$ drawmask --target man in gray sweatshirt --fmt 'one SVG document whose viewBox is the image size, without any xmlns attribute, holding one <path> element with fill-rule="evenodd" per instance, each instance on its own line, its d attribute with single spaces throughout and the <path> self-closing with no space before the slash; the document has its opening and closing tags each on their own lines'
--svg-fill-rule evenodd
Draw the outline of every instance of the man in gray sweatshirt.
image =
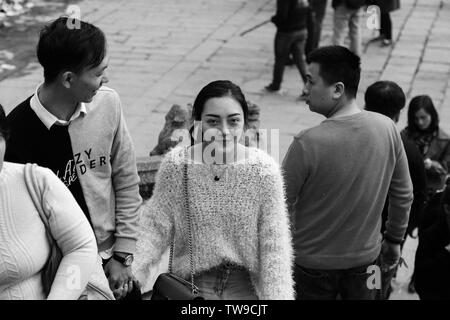
<svg viewBox="0 0 450 320">
<path fill-rule="evenodd" d="M 295 272 L 297 299 L 375 299 L 381 275 L 377 267 L 390 268 L 398 264 L 400 256 L 400 246 L 406 230 L 413 195 L 407 160 L 401 138 L 392 120 L 379 114 L 360 110 L 356 103 L 356 97 L 360 76 L 360 58 L 344 47 L 330 46 L 317 49 L 308 56 L 308 81 L 304 91 L 310 110 L 325 116 L 325 120 L 317 126 L 300 132 L 294 139 L 283 161 L 283 169 L 285 176 L 287 199 L 293 223 L 293 238 L 296 257 Z M 382 210 L 387 196 L 389 197 L 389 210 L 384 237 L 380 234 Z M 372 281 L 373 276 L 379 278 Z"/>
</svg>

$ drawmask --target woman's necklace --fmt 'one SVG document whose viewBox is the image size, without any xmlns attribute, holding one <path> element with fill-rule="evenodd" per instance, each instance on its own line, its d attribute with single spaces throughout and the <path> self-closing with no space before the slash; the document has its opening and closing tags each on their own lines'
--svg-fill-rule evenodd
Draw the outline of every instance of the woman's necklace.
<svg viewBox="0 0 450 320">
<path fill-rule="evenodd" d="M 222 165 L 223 167 L 220 171 L 216 170 L 215 166 L 220 166 L 218 165 L 212 164 L 210 168 L 211 168 L 212 174 L 213 172 L 214 181 L 220 181 L 220 180 L 224 175 L 226 172 L 227 167 L 223 165 Z"/>
</svg>

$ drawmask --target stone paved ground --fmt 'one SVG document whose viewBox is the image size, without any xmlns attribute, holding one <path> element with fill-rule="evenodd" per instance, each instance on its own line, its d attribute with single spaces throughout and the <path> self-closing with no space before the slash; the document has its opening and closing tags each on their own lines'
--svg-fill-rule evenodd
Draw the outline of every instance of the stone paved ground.
<svg viewBox="0 0 450 320">
<path fill-rule="evenodd" d="M 246 29 L 269 18 L 274 12 L 275 0 L 191 0 L 187 1 L 177 0 L 105 0 L 57 1 L 35 0 L 35 7 L 27 14 L 10 19 L 13 27 L 0 29 L 0 101 L 8 112 L 18 103 L 30 94 L 41 80 L 42 72 L 33 54 L 39 29 L 43 23 L 62 14 L 70 3 L 79 5 L 83 19 L 96 24 L 104 30 L 108 38 L 111 58 L 109 72 L 109 86 L 117 90 L 122 98 L 125 116 L 139 156 L 146 156 L 156 143 L 158 134 L 164 124 L 164 116 L 174 102 L 181 104 L 192 102 L 199 90 L 211 80 L 228 79 L 240 84 L 248 98 L 261 106 L 261 128 L 279 130 L 279 158 L 283 157 L 294 135 L 302 129 L 318 124 L 324 118 L 310 112 L 305 104 L 296 101 L 302 87 L 298 73 L 294 68 L 287 68 L 283 85 L 286 92 L 282 95 L 266 94 L 261 89 L 270 82 L 273 62 L 273 38 L 276 30 L 272 24 L 268 24 L 242 37 L 238 35 Z M 398 82 L 410 98 L 417 94 L 425 93 L 431 95 L 439 109 L 442 127 L 450 133 L 450 0 L 402 0 L 402 9 L 393 13 L 395 46 L 381 48 L 375 43 L 367 43 L 376 33 L 365 27 L 363 33 L 364 53 L 362 57 L 362 79 L 358 101 L 363 107 L 363 94 L 368 85 L 378 80 L 392 80 Z M 413 255 L 417 242 L 409 239 L 403 251 L 411 269 L 398 272 L 399 287 L 392 296 L 397 299 L 409 299 L 418 297 L 405 294 L 405 287 L 411 270 Z M 327 9 L 321 45 L 329 44 L 332 30 L 332 8 Z M 402 112 L 399 127 L 404 127 L 406 112 Z"/>
</svg>

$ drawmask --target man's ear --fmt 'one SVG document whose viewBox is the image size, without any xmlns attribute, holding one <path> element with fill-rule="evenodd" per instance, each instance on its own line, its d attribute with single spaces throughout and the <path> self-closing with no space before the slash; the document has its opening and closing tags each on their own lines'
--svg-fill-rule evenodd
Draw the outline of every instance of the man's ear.
<svg viewBox="0 0 450 320">
<path fill-rule="evenodd" d="M 345 86 L 342 82 L 338 82 L 334 84 L 334 89 L 333 96 L 332 94 L 333 99 L 340 99 L 344 94 L 345 96 Z"/>
<path fill-rule="evenodd" d="M 61 82 L 64 87 L 68 89 L 70 89 L 73 84 L 74 78 L 75 76 L 73 72 L 69 71 L 66 71 L 61 74 Z"/>
</svg>

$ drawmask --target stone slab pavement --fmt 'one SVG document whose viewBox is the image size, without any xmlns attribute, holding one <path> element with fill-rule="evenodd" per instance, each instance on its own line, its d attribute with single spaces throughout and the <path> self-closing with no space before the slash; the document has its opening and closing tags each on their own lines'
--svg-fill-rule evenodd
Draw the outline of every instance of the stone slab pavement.
<svg viewBox="0 0 450 320">
<path fill-rule="evenodd" d="M 7 112 L 32 93 L 43 77 L 34 53 L 39 30 L 44 23 L 65 13 L 69 5 L 78 5 L 82 18 L 101 27 L 107 35 L 111 59 L 108 70 L 109 86 L 117 90 L 122 99 L 124 112 L 138 155 L 146 157 L 156 144 L 158 135 L 164 124 L 164 116 L 173 104 L 192 103 L 199 90 L 211 80 L 228 79 L 240 85 L 247 97 L 261 107 L 261 128 L 278 130 L 278 137 L 270 146 L 272 151 L 277 150 L 280 162 L 294 136 L 301 130 L 318 124 L 324 118 L 309 111 L 305 104 L 296 100 L 302 88 L 300 76 L 293 67 L 286 67 L 283 85 L 284 94 L 268 94 L 261 89 L 271 81 L 275 27 L 269 23 L 241 37 L 241 32 L 271 17 L 275 10 L 275 0 L 192 0 L 188 1 L 176 0 L 78 0 L 58 1 L 34 0 L 35 6 L 27 14 L 10 18 L 12 27 L 0 29 L 0 100 Z M 367 41 L 378 33 L 365 27 L 369 14 L 365 13 L 362 25 L 364 52 L 362 56 L 362 74 L 358 103 L 363 108 L 363 94 L 368 85 L 378 80 L 391 80 L 399 83 L 410 98 L 417 94 L 430 94 L 439 109 L 442 127 L 450 133 L 450 0 L 401 0 L 402 8 L 392 14 L 395 44 L 391 47 L 383 47 Z M 399 282 L 392 298 L 401 299 L 418 298 L 404 293 L 412 268 L 412 261 L 417 241 L 408 238 L 404 253 L 410 268 L 399 272 L 397 278 Z M 331 44 L 333 8 L 328 7 L 324 23 L 321 45 Z M 406 110 L 400 118 L 399 128 L 404 128 L 406 121 Z"/>
</svg>

